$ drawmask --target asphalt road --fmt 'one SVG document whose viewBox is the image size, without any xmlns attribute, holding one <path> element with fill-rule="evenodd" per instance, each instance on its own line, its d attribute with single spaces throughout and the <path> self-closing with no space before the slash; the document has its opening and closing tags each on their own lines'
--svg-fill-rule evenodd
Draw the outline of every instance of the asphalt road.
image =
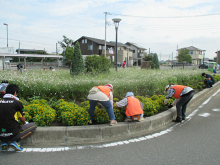
<svg viewBox="0 0 220 165">
<path fill-rule="evenodd" d="M 46 152 L 41 153 L 37 152 L 0 152 L 0 165 L 15 165 L 19 164 L 32 165 L 47 165 L 51 164 L 56 165 L 67 165 L 71 164 L 76 165 L 125 165 L 123 164 L 131 165 L 135 164 L 140 165 L 173 165 L 171 164 L 180 165 L 220 165 L 220 133 L 219 129 L 220 123 L 219 116 L 220 118 L 220 89 L 217 94 L 213 96 L 199 107 L 195 107 L 193 112 L 187 117 L 186 121 L 179 124 L 173 124 L 162 130 L 158 130 L 157 132 L 150 135 L 141 137 L 134 139 L 124 139 L 129 143 L 121 145 L 118 143 L 114 147 L 114 143 L 106 144 L 99 144 L 95 147 L 89 147 L 81 148 L 79 147 L 68 151 Z"/>
</svg>

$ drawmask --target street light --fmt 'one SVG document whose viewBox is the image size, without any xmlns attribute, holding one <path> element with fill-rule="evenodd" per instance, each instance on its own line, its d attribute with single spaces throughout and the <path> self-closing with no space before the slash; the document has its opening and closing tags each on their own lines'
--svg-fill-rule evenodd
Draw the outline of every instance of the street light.
<svg viewBox="0 0 220 165">
<path fill-rule="evenodd" d="M 7 48 L 8 46 L 8 24 L 4 23 L 5 24 L 2 24 L 7 26 Z"/>
<path fill-rule="evenodd" d="M 204 63 L 205 54 L 206 50 L 203 50 L 203 65 Z"/>
<path fill-rule="evenodd" d="M 122 20 L 119 18 L 114 18 L 112 19 L 115 24 L 116 36 L 116 72 L 117 70 L 117 33 L 119 25 L 119 22 Z"/>
</svg>

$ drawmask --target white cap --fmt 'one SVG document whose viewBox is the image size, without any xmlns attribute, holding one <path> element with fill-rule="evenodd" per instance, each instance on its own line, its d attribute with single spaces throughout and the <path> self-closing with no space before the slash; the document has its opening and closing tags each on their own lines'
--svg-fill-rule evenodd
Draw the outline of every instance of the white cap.
<svg viewBox="0 0 220 165">
<path fill-rule="evenodd" d="M 168 84 L 165 88 L 165 92 L 169 87 L 169 86 Z"/>
<path fill-rule="evenodd" d="M 134 96 L 133 92 L 127 92 L 126 97 L 133 96 Z"/>
</svg>

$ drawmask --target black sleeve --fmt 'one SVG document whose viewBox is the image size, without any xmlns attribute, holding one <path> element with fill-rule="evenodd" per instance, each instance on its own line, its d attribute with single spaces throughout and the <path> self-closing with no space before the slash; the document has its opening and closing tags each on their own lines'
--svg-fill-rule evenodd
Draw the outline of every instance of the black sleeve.
<svg viewBox="0 0 220 165">
<path fill-rule="evenodd" d="M 16 105 L 18 110 L 16 111 L 19 111 L 23 117 L 25 115 L 24 108 L 22 102 L 16 100 Z"/>
</svg>

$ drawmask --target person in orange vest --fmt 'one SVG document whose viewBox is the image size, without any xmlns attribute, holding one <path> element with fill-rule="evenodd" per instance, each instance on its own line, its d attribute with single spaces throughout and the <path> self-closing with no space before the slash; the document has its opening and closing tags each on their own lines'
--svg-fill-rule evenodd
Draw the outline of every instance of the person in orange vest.
<svg viewBox="0 0 220 165">
<path fill-rule="evenodd" d="M 176 122 L 182 122 L 182 120 L 185 120 L 185 116 L 187 105 L 189 102 L 193 97 L 195 93 L 193 88 L 186 86 L 180 85 L 176 85 L 170 84 L 165 87 L 165 92 L 167 92 L 166 99 L 164 101 L 164 105 L 166 105 L 171 97 L 175 97 L 176 99 L 171 105 L 171 107 L 176 105 L 177 115 L 176 119 L 171 121 Z"/>
<path fill-rule="evenodd" d="M 123 99 L 115 104 L 117 108 L 118 107 L 120 108 L 126 106 L 126 110 L 125 115 L 126 113 L 127 119 L 124 121 L 130 121 L 135 120 L 140 121 L 140 122 L 144 120 L 144 118 L 143 103 L 142 103 L 136 98 L 135 97 L 133 93 L 134 92 L 127 92 L 127 93 L 124 99 Z"/>
<path fill-rule="evenodd" d="M 87 99 L 89 99 L 89 102 L 90 106 L 88 112 L 90 115 L 90 119 L 89 124 L 92 124 L 93 116 L 94 118 L 94 112 L 96 105 L 98 102 L 102 104 L 106 109 L 109 117 L 110 122 L 110 126 L 116 125 L 117 124 L 117 120 L 116 122 L 115 117 L 113 109 L 113 85 L 109 84 L 107 84 L 103 86 L 102 85 L 93 87 L 89 92 L 89 96 L 88 94 Z"/>
</svg>

